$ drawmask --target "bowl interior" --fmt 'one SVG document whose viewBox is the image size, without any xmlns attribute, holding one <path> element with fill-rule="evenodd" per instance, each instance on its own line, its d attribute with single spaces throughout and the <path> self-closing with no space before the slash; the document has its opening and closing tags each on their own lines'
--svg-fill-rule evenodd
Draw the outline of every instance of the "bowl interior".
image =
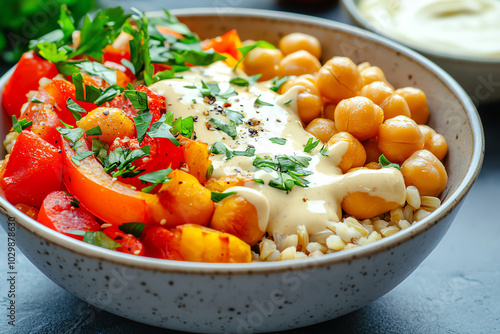
<svg viewBox="0 0 500 334">
<path fill-rule="evenodd" d="M 449 146 L 449 153 L 446 162 L 449 179 L 448 184 L 442 196 L 445 204 L 435 212 L 433 216 L 408 229 L 370 245 L 351 250 L 330 255 L 321 260 L 326 262 L 345 261 L 352 255 L 368 255 L 373 251 L 381 251 L 409 239 L 414 234 L 426 231 L 458 203 L 463 198 L 477 176 L 482 162 L 483 134 L 478 115 L 472 103 L 465 93 L 453 79 L 429 61 L 406 48 L 370 33 L 341 24 L 321 19 L 292 14 L 274 13 L 269 11 L 230 9 L 222 13 L 214 13 L 213 8 L 171 11 L 176 15 L 203 39 L 220 35 L 233 28 L 237 29 L 242 39 L 266 40 L 276 45 L 280 38 L 289 33 L 298 31 L 316 36 L 321 42 L 323 49 L 323 61 L 335 56 L 348 56 L 356 63 L 367 61 L 381 68 L 390 82 L 396 87 L 415 86 L 425 91 L 431 111 L 430 125 L 445 137 Z M 169 261 L 159 261 L 152 259 L 138 258 L 85 245 L 39 226 L 36 222 L 29 219 L 19 219 L 18 222 L 28 229 L 58 244 L 62 244 L 79 252 L 84 249 L 86 255 L 99 256 L 128 264 L 133 263 L 137 265 L 147 264 L 159 269 L 178 266 Z M 192 266 L 209 270 L 232 270 L 248 268 L 244 266 L 216 264 L 196 264 Z M 2 113 L 2 122 L 0 130 L 0 137 L 5 137 L 11 126 L 10 120 Z M 271 264 L 252 264 L 252 268 L 269 268 Z M 12 207 L 1 197 L 0 204 L 10 210 Z M 286 268 L 288 264 L 272 264 L 276 268 Z M 9 74 L 8 72 L 2 81 L 2 87 Z M 182 264 L 183 268 L 191 264 Z"/>
</svg>

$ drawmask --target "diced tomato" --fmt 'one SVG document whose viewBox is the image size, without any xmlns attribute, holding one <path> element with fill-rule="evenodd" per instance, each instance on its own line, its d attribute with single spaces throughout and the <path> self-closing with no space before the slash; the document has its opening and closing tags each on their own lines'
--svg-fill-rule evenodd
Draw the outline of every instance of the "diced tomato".
<svg viewBox="0 0 500 334">
<path fill-rule="evenodd" d="M 116 226 L 111 226 L 104 229 L 103 232 L 105 234 L 116 242 L 122 245 L 122 247 L 117 247 L 116 250 L 124 253 L 142 256 L 145 254 L 145 250 L 141 241 L 131 234 L 127 234 L 122 231 Z"/>
<path fill-rule="evenodd" d="M 142 242 L 146 250 L 145 254 L 149 257 L 153 257 L 163 259 L 180 260 L 184 260 L 176 250 L 179 247 L 172 247 L 173 243 L 178 243 L 173 233 L 167 229 L 159 226 L 153 226 L 146 229 L 143 233 Z"/>
<path fill-rule="evenodd" d="M 3 107 L 10 117 L 13 115 L 19 116 L 22 105 L 27 101 L 26 94 L 32 90 L 38 90 L 39 86 L 39 80 L 44 77 L 51 79 L 59 73 L 55 65 L 52 63 L 39 57 L 31 51 L 24 54 L 18 63 L 14 72 L 4 87 L 2 98 Z"/>
<path fill-rule="evenodd" d="M 226 53 L 230 55 L 235 59 L 239 60 L 241 57 L 241 53 L 237 48 L 241 48 L 242 44 L 238 34 L 236 30 L 232 29 L 226 33 L 221 36 L 211 39 L 203 41 L 201 45 L 203 50 L 207 50 L 212 49 L 219 53 Z"/>
<path fill-rule="evenodd" d="M 38 215 L 38 222 L 54 230 L 79 240 L 83 240 L 83 236 L 67 233 L 73 231 L 83 231 L 87 232 L 100 230 L 100 226 L 89 212 L 85 208 L 80 205 L 71 205 L 75 200 L 73 197 L 62 191 L 56 191 L 49 194 L 44 200 Z"/>
<path fill-rule="evenodd" d="M 49 104 L 41 103 L 35 103 L 31 102 L 28 106 L 21 117 L 33 122 L 33 126 L 29 129 L 43 139 L 56 147 L 60 147 L 60 134 L 56 128 L 62 125 L 58 116 L 53 110 L 53 109 Z"/>
<path fill-rule="evenodd" d="M 145 200 L 142 198 L 143 194 L 122 183 L 115 180 L 105 172 L 101 164 L 92 155 L 80 161 L 80 166 L 75 165 L 71 159 L 76 153 L 67 140 L 63 138 L 63 151 L 64 171 L 63 175 L 64 183 L 69 191 L 76 196 L 89 211 L 104 221 L 115 225 L 119 225 L 125 222 L 133 221 L 138 222 L 147 222 L 148 218 Z M 86 151 L 85 139 L 81 138 L 79 142 L 82 144 L 79 153 L 82 153 Z"/>
<path fill-rule="evenodd" d="M 12 203 L 24 203 L 31 206 L 40 207 L 44 199 L 50 192 L 62 189 L 62 155 L 60 150 L 45 141 L 29 130 L 24 130 L 17 138 L 5 169 L 4 175 L 0 180 L 0 185 L 4 192 L 7 199 Z"/>
</svg>

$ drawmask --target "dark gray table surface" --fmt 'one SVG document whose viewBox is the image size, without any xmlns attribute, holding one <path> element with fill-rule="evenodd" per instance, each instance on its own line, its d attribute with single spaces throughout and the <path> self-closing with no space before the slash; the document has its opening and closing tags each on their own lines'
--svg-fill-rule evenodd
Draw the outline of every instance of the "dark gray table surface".
<svg viewBox="0 0 500 334">
<path fill-rule="evenodd" d="M 500 222 L 498 218 L 500 175 L 500 103 L 479 106 L 486 138 L 486 154 L 481 174 L 466 199 L 456 219 L 441 243 L 410 277 L 393 290 L 370 305 L 340 318 L 313 326 L 286 332 L 291 334 L 306 333 L 500 333 Z M 7 270 L 6 235 L 1 231 L 0 236 L 0 322 L 0 333 L 103 333 L 107 334 L 122 333 L 170 333 L 174 332 L 140 324 L 97 309 L 81 301 L 52 282 L 40 272 L 19 252 L 17 257 L 18 278 L 16 303 L 17 307 L 17 326 L 13 328 L 7 324 Z M 106 0 L 99 3 L 108 6 L 136 7 L 142 10 L 154 10 L 159 8 L 204 7 L 243 7 L 293 11 L 348 22 L 346 14 L 342 12 L 336 2 L 327 7 L 299 6 L 264 0 L 227 0 L 174 2 L 170 1 L 150 1 Z M 2 75 L 6 69 L 4 65 L 0 70 Z"/>
</svg>

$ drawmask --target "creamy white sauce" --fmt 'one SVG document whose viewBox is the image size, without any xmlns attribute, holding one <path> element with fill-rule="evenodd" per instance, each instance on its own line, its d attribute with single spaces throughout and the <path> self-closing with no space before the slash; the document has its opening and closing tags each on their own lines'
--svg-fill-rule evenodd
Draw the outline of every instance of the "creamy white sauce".
<svg viewBox="0 0 500 334">
<path fill-rule="evenodd" d="M 265 232 L 267 228 L 269 220 L 270 212 L 270 205 L 268 199 L 260 192 L 251 188 L 245 187 L 235 186 L 237 187 L 231 187 L 224 191 L 224 193 L 233 192 L 237 192 L 235 194 L 243 197 L 255 207 L 258 215 L 258 224 L 260 231 Z"/>
<path fill-rule="evenodd" d="M 360 11 L 372 25 L 391 36 L 403 42 L 411 45 L 454 54 L 475 57 L 500 58 L 500 0 L 361 0 L 359 6 Z"/>
<path fill-rule="evenodd" d="M 211 159 L 214 167 L 213 177 L 236 174 L 252 174 L 266 183 L 262 184 L 251 181 L 245 183 L 245 187 L 255 190 L 268 200 L 269 214 L 265 213 L 267 204 L 260 198 L 240 190 L 242 195 L 256 207 L 259 215 L 259 224 L 265 225 L 268 233 L 295 234 L 298 226 L 305 225 L 311 234 L 325 229 L 327 221 L 340 221 L 342 213 L 340 202 L 349 192 L 362 191 L 389 201 L 404 204 L 405 198 L 405 185 L 401 173 L 395 169 L 371 170 L 362 170 L 343 175 L 337 166 L 347 149 L 347 143 L 339 143 L 328 148 L 328 158 L 320 154 L 320 144 L 310 154 L 304 152 L 304 146 L 312 135 L 305 131 L 297 114 L 295 101 L 298 92 L 292 91 L 282 96 L 269 90 L 269 83 L 263 83 L 247 88 L 232 85 L 239 95 L 230 97 L 227 102 L 232 105 L 224 108 L 239 112 L 244 115 L 243 123 L 237 126 L 238 137 L 234 140 L 222 131 L 207 128 L 207 123 L 210 118 L 217 118 L 229 123 L 228 117 L 217 111 L 217 106 L 224 106 L 224 101 L 217 100 L 212 106 L 204 101 L 198 89 L 191 89 L 184 86 L 194 86 L 201 87 L 201 79 L 207 83 L 218 83 L 222 93 L 229 86 L 228 82 L 232 77 L 245 75 L 241 73 L 236 74 L 223 63 L 219 62 L 207 67 L 193 67 L 191 71 L 182 73 L 183 79 L 172 79 L 159 82 L 149 87 L 167 98 L 167 110 L 172 111 L 175 117 L 197 117 L 194 129 L 197 139 L 210 145 L 219 140 L 233 150 L 245 151 L 250 144 L 254 147 L 256 155 L 287 155 L 306 156 L 311 158 L 308 168 L 313 174 L 305 177 L 309 182 L 307 189 L 295 185 L 289 193 L 269 186 L 268 182 L 276 178 L 277 172 L 256 171 L 253 163 L 254 157 L 237 156 L 229 160 L 223 155 L 213 155 Z M 286 138 L 285 146 L 273 143 L 268 138 Z M 259 95 L 261 100 L 274 106 L 255 106 L 254 102 Z M 268 214 L 268 222 L 260 219 Z M 250 120 L 256 125 L 252 126 L 248 124 Z"/>
</svg>

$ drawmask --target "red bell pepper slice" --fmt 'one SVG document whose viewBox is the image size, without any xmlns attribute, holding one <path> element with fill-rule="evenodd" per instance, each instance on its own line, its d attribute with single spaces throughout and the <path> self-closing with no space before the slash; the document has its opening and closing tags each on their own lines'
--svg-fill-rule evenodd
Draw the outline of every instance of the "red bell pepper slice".
<svg viewBox="0 0 500 334">
<path fill-rule="evenodd" d="M 69 233 L 67 232 L 76 231 L 83 231 L 87 232 L 100 230 L 100 226 L 95 220 L 93 215 L 88 212 L 85 208 L 80 205 L 75 205 L 75 199 L 67 193 L 63 191 L 56 191 L 49 194 L 44 200 L 38 215 L 38 222 L 56 231 L 79 240 L 83 240 L 83 236 Z"/>
<path fill-rule="evenodd" d="M 236 30 L 232 29 L 226 33 L 221 36 L 208 40 L 202 41 L 202 48 L 205 52 L 205 50 L 213 49 L 217 52 L 223 54 L 228 54 L 238 61 L 242 57 L 241 52 L 237 49 L 243 46 Z"/>
<path fill-rule="evenodd" d="M 67 140 L 63 137 L 63 156 L 64 170 L 63 177 L 64 183 L 69 191 L 76 196 L 87 209 L 96 216 L 106 222 L 115 225 L 119 225 L 126 222 L 147 222 L 148 218 L 146 204 L 141 192 L 131 189 L 131 187 L 116 180 L 106 173 L 100 163 L 96 160 L 94 156 L 90 156 L 80 161 L 79 167 L 70 159 L 76 155 L 76 153 Z M 86 145 L 85 139 L 81 138 L 79 142 L 81 144 L 78 153 L 89 151 Z"/>
<path fill-rule="evenodd" d="M 45 197 L 51 192 L 62 189 L 62 155 L 60 150 L 45 141 L 29 130 L 24 130 L 17 138 L 10 156 L 5 168 L 3 176 L 0 180 L 0 185 L 3 190 L 8 201 L 12 203 L 22 203 L 36 207 L 40 207 Z"/>
<path fill-rule="evenodd" d="M 26 119 L 28 122 L 33 121 L 33 126 L 29 129 L 43 139 L 56 147 L 60 147 L 60 134 L 57 130 L 57 127 L 61 126 L 60 119 L 51 106 L 51 105 L 44 103 L 38 103 L 30 102 L 28 106 L 21 117 Z"/>
<path fill-rule="evenodd" d="M 19 116 L 22 105 L 27 102 L 26 94 L 32 90 L 38 90 L 39 86 L 39 80 L 44 77 L 51 79 L 59 73 L 55 65 L 48 61 L 39 57 L 31 51 L 24 54 L 18 63 L 14 72 L 4 87 L 2 98 L 3 107 L 10 117 L 13 115 Z"/>
<path fill-rule="evenodd" d="M 144 231 L 141 239 L 144 246 L 146 250 L 145 253 L 146 256 L 155 258 L 177 260 L 184 260 L 177 250 L 178 239 L 170 230 L 159 226 L 151 226 Z"/>
</svg>

